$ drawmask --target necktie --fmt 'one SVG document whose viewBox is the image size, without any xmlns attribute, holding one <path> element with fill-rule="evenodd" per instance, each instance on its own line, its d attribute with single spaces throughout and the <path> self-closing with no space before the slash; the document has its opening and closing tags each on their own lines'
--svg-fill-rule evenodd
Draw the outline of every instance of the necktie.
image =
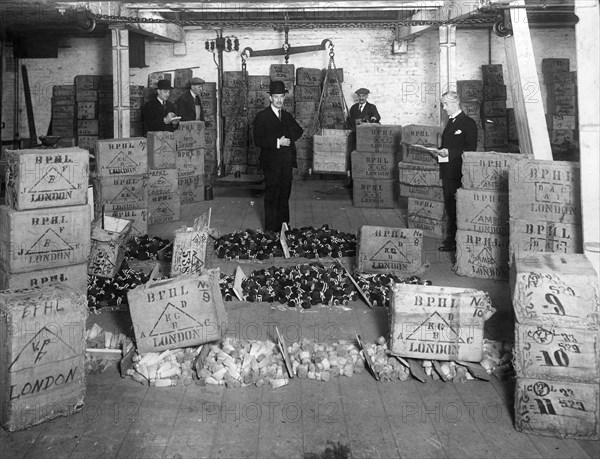
<svg viewBox="0 0 600 459">
<path fill-rule="evenodd" d="M 199 95 L 196 95 L 195 98 L 195 104 L 197 105 L 201 105 L 201 103 Z"/>
<path fill-rule="evenodd" d="M 362 112 L 364 107 L 364 104 L 360 104 L 359 108 L 360 112 Z"/>
<path fill-rule="evenodd" d="M 278 117 L 280 121 L 281 119 L 281 109 L 279 109 L 278 112 Z"/>
</svg>

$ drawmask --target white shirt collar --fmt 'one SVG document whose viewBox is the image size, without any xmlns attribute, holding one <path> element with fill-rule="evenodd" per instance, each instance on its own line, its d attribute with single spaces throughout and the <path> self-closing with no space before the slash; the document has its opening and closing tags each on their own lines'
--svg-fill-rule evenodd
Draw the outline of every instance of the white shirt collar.
<svg viewBox="0 0 600 459">
<path fill-rule="evenodd" d="M 282 109 L 278 109 L 276 108 L 272 105 L 270 105 L 270 106 L 272 110 L 278 118 L 279 116 L 279 110 L 283 110 Z"/>
<path fill-rule="evenodd" d="M 455 118 L 463 111 L 459 109 L 458 111 L 453 114 L 450 118 L 454 119 Z"/>
</svg>

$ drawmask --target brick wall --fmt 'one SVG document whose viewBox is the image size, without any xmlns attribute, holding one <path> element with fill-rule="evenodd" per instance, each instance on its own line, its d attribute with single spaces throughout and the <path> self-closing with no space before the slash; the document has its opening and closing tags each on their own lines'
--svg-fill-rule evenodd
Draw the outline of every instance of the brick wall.
<svg viewBox="0 0 600 459">
<path fill-rule="evenodd" d="M 438 46 L 438 32 L 434 30 L 409 40 L 406 54 L 392 54 L 393 32 L 387 29 L 336 29 L 290 30 L 289 41 L 292 46 L 320 44 L 323 39 L 331 38 L 335 44 L 336 65 L 345 71 L 343 90 L 349 107 L 356 101 L 354 91 L 360 87 L 371 89 L 370 101 L 377 105 L 384 124 L 435 124 L 439 123 Z M 50 119 L 50 99 L 52 86 L 58 84 L 72 84 L 76 74 L 104 74 L 112 72 L 110 35 L 103 38 L 68 38 L 60 49 L 58 59 L 24 59 L 19 63 L 28 66 L 38 136 L 46 133 Z M 131 69 L 131 84 L 147 85 L 147 73 L 168 69 L 200 66 L 192 72 L 208 81 L 216 81 L 216 68 L 211 54 L 204 49 L 204 40 L 216 38 L 214 31 L 192 30 L 186 32 L 185 56 L 179 46 L 175 54 L 174 45 L 153 40 L 147 40 L 146 57 L 147 69 Z M 481 64 L 496 63 L 503 64 L 507 83 L 508 79 L 503 40 L 483 29 L 471 30 L 458 29 L 457 34 L 457 79 L 481 79 Z M 573 29 L 532 29 L 531 33 L 536 57 L 536 65 L 541 75 L 541 59 L 548 57 L 570 57 L 572 70 L 576 70 L 575 34 Z M 223 35 L 237 35 L 241 48 L 250 47 L 256 50 L 279 47 L 283 44 L 284 34 L 272 29 L 245 29 L 225 30 Z M 3 86 L 3 119 L 8 127 L 2 131 L 2 139 L 13 138 L 14 100 L 12 73 L 6 71 Z M 292 55 L 289 61 L 297 67 L 326 67 L 328 63 L 327 50 L 312 53 Z M 284 63 L 283 57 L 251 57 L 246 66 L 250 74 L 268 74 L 270 63 Z M 224 53 L 224 70 L 241 70 L 241 60 L 238 53 Z M 20 132 L 22 137 L 28 137 L 24 100 L 21 93 L 19 113 Z M 545 87 L 533 88 L 545 101 Z M 6 56 L 12 56 L 12 48 L 6 47 Z M 9 70 L 12 59 L 8 59 L 5 67 Z M 508 105 L 512 106 L 509 93 Z M 488 55 L 491 47 L 491 61 Z"/>
</svg>

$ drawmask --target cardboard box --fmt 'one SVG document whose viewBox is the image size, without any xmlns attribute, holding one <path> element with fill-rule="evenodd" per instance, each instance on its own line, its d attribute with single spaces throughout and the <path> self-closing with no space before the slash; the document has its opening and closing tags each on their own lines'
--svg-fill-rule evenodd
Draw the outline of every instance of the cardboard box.
<svg viewBox="0 0 600 459">
<path fill-rule="evenodd" d="M 381 208 L 392 208 L 396 207 L 395 197 L 396 195 L 396 181 L 392 179 L 388 180 L 354 179 L 353 192 L 353 205 L 356 207 Z"/>
<path fill-rule="evenodd" d="M 99 118 L 98 117 L 98 101 L 78 101 L 76 106 L 77 108 L 77 120 L 95 119 Z"/>
<path fill-rule="evenodd" d="M 51 283 L 56 282 L 63 283 L 77 292 L 81 292 L 87 295 L 88 280 L 87 279 L 87 262 L 80 264 L 54 267 L 23 273 L 8 273 L 0 269 L 0 290 L 13 290 L 45 286 Z"/>
<path fill-rule="evenodd" d="M 123 262 L 125 254 L 125 242 L 129 237 L 131 230 L 132 224 L 131 220 L 121 219 L 105 215 L 94 222 L 91 235 L 92 244 L 90 258 L 87 269 L 88 274 L 108 278 L 113 278 L 119 271 Z"/>
<path fill-rule="evenodd" d="M 99 125 L 98 120 L 78 120 L 77 125 L 77 132 L 79 136 L 84 135 L 99 135 Z"/>
<path fill-rule="evenodd" d="M 269 75 L 248 75 L 247 79 L 248 89 L 258 91 L 268 91 L 270 87 L 271 80 Z"/>
<path fill-rule="evenodd" d="M 102 76 L 98 75 L 78 75 L 74 77 L 74 87 L 76 91 L 78 89 L 83 90 L 95 90 L 99 89 L 102 80 Z"/>
<path fill-rule="evenodd" d="M 398 179 L 397 165 L 398 161 L 395 153 L 388 152 L 384 153 L 372 153 L 353 151 L 351 155 L 352 178 L 357 179 Z"/>
<path fill-rule="evenodd" d="M 502 84 L 493 84 L 491 85 L 483 85 L 483 99 L 487 101 L 492 100 L 507 100 L 507 89 L 506 85 Z"/>
<path fill-rule="evenodd" d="M 86 293 L 75 291 L 62 284 L 54 284 L 39 288 L 0 292 L 0 388 L 0 424 L 10 432 L 26 428 L 56 417 L 70 415 L 82 408 L 86 391 L 84 362 L 85 350 L 84 336 L 86 319 L 88 313 Z"/>
<path fill-rule="evenodd" d="M 443 191 L 442 187 L 434 186 L 417 186 L 407 185 L 400 182 L 400 196 L 405 197 L 410 197 L 429 200 L 439 201 L 443 202 Z"/>
<path fill-rule="evenodd" d="M 487 149 L 491 149 L 505 147 L 508 145 L 508 129 L 503 129 L 501 130 L 486 130 L 484 133 L 484 147 Z"/>
<path fill-rule="evenodd" d="M 55 85 L 54 87 L 53 85 L 52 96 L 55 97 L 61 97 L 65 96 L 69 97 L 75 95 L 75 86 L 73 85 Z"/>
<path fill-rule="evenodd" d="M 490 100 L 488 101 L 483 101 L 481 105 L 481 113 L 483 117 L 504 117 L 507 115 L 506 100 Z"/>
<path fill-rule="evenodd" d="M 570 83 L 577 83 L 577 77 L 576 72 L 562 71 L 556 72 L 545 72 L 543 75 L 543 83 L 549 85 L 547 84 Z"/>
<path fill-rule="evenodd" d="M 518 258 L 522 258 L 526 257 L 531 253 L 583 253 L 583 233 L 581 225 L 557 222 L 535 221 L 520 219 L 510 219 L 510 259 L 512 260 L 514 254 Z"/>
<path fill-rule="evenodd" d="M 491 64 L 489 65 L 483 65 L 481 66 L 483 85 L 504 85 L 503 73 L 503 69 L 501 64 Z"/>
<path fill-rule="evenodd" d="M 483 85 L 482 81 L 478 80 L 459 80 L 456 82 L 457 88 L 457 92 L 460 102 L 473 101 L 479 101 L 479 102 L 483 100 Z"/>
<path fill-rule="evenodd" d="M 148 174 L 144 175 L 119 176 L 99 177 L 93 177 L 94 195 L 96 210 L 101 211 L 103 206 L 106 212 L 117 211 L 125 211 L 135 209 L 147 208 L 148 195 L 147 186 Z"/>
<path fill-rule="evenodd" d="M 269 73 L 271 81 L 289 81 L 294 82 L 295 74 L 295 66 L 292 64 L 271 64 Z"/>
<path fill-rule="evenodd" d="M 296 86 L 294 95 L 296 102 L 319 102 L 321 95 L 321 91 L 319 87 L 313 86 Z"/>
<path fill-rule="evenodd" d="M 565 129 L 576 130 L 578 126 L 575 115 L 560 115 L 546 114 L 546 122 L 549 131 L 554 129 L 559 130 Z"/>
<path fill-rule="evenodd" d="M 567 58 L 543 58 L 542 61 L 542 72 L 544 73 L 569 72 L 570 60 Z"/>
<path fill-rule="evenodd" d="M 296 84 L 300 86 L 309 86 L 320 87 L 321 83 L 323 79 L 323 74 L 322 69 L 318 68 L 305 68 L 301 67 L 296 70 Z"/>
<path fill-rule="evenodd" d="M 163 351 L 169 349 L 194 346 L 220 339 L 227 331 L 227 318 L 219 286 L 219 270 L 210 270 L 202 276 L 193 275 L 149 282 L 128 291 L 127 295 L 138 351 L 141 353 Z"/>
<path fill-rule="evenodd" d="M 457 228 L 465 230 L 489 234 L 496 234 L 508 236 L 509 232 L 508 197 L 508 193 L 494 190 L 489 191 L 485 190 L 472 190 L 459 188 L 456 193 Z"/>
<path fill-rule="evenodd" d="M 402 126 L 396 125 L 385 125 L 367 123 L 356 126 L 356 137 L 357 139 L 356 150 L 363 152 L 391 152 L 395 153 L 399 151 L 402 138 Z"/>
<path fill-rule="evenodd" d="M 436 126 L 418 125 L 413 124 L 402 127 L 402 141 L 407 144 L 414 144 L 437 147 L 437 146 L 441 145 L 441 135 L 443 131 L 443 128 Z"/>
<path fill-rule="evenodd" d="M 395 228 L 375 226 L 360 226 L 357 236 L 357 268 L 360 273 L 393 273 L 401 276 L 419 274 L 424 271 L 422 250 L 423 246 L 423 234 L 421 230 L 411 230 L 404 228 Z"/>
<path fill-rule="evenodd" d="M 248 78 L 247 70 L 244 75 L 243 71 L 224 71 L 223 74 L 223 86 L 230 88 L 239 88 L 243 87 L 244 78 Z"/>
<path fill-rule="evenodd" d="M 6 150 L 5 155 L 8 171 L 8 180 L 6 186 L 6 204 L 17 210 L 79 205 L 87 203 L 87 190 L 89 170 L 89 152 L 79 148 L 61 148 L 59 149 L 40 149 Z"/>
<path fill-rule="evenodd" d="M 410 197 L 408 199 L 408 208 L 407 210 L 409 219 L 417 220 L 420 218 L 424 218 L 442 221 L 446 218 L 444 203 L 439 201 L 422 199 Z"/>
<path fill-rule="evenodd" d="M 9 273 L 18 273 L 85 262 L 88 258 L 90 249 L 91 213 L 90 205 L 79 205 L 77 206 L 59 207 L 17 211 L 6 206 L 0 206 L 0 268 Z"/>
<path fill-rule="evenodd" d="M 509 213 L 511 219 L 518 219 L 581 224 L 580 175 L 580 163 L 561 161 L 527 160 L 513 165 L 510 170 L 509 203 Z"/>
<path fill-rule="evenodd" d="M 240 129 L 227 129 L 224 133 L 224 147 L 247 147 L 248 143 L 248 131 L 247 127 Z"/>
<path fill-rule="evenodd" d="M 508 191 L 509 173 L 511 167 L 526 163 L 525 161 L 529 159 L 529 155 L 494 152 L 464 152 L 462 158 L 463 158 L 462 173 L 462 187 L 466 189 Z"/>
<path fill-rule="evenodd" d="M 398 163 L 399 177 L 399 183 L 412 186 L 436 186 L 441 187 L 442 183 L 440 177 L 439 166 L 435 165 L 425 165 L 408 163 L 403 161 Z"/>
<path fill-rule="evenodd" d="M 179 88 L 188 88 L 192 78 L 193 74 L 192 69 L 186 68 L 184 69 L 176 69 L 174 72 L 174 87 Z"/>
<path fill-rule="evenodd" d="M 296 101 L 295 106 L 295 112 L 296 116 L 316 116 L 318 108 L 319 103 L 317 99 L 317 101 Z"/>
<path fill-rule="evenodd" d="M 554 381 L 586 383 L 600 383 L 600 356 L 598 342 L 600 338 L 597 332 L 578 328 L 524 324 L 515 323 L 515 345 L 513 351 L 513 363 L 518 377 L 541 379 L 548 381 Z"/>
<path fill-rule="evenodd" d="M 549 131 L 549 137 L 551 145 L 561 145 L 566 142 L 571 143 L 575 142 L 575 131 L 568 129 L 554 129 Z"/>
<path fill-rule="evenodd" d="M 511 269 L 511 292 L 516 321 L 523 324 L 578 328 L 597 331 L 599 327 L 599 290 L 596 272 L 584 254 L 566 254 L 533 253 L 515 260 Z"/>
<path fill-rule="evenodd" d="M 458 229 L 456 235 L 456 246 L 457 244 L 455 270 L 457 274 L 471 277 L 488 279 L 505 280 L 509 278 L 509 237 L 497 234 L 490 234 Z"/>
<path fill-rule="evenodd" d="M 321 127 L 332 130 L 343 130 L 345 123 L 345 116 L 342 109 L 332 108 L 327 109 L 323 109 L 321 113 L 322 117 L 321 120 Z"/>
<path fill-rule="evenodd" d="M 140 137 L 135 138 L 113 139 L 98 140 L 96 143 L 96 169 L 99 175 L 107 177 L 112 176 L 124 176 L 137 175 L 146 173 L 148 169 L 147 150 L 147 143 L 146 138 Z"/>
<path fill-rule="evenodd" d="M 269 95 L 268 90 L 249 90 L 247 94 L 247 103 L 249 109 L 256 108 L 256 109 L 268 107 L 270 103 Z"/>
<path fill-rule="evenodd" d="M 175 137 L 173 132 L 163 131 L 149 131 L 147 134 L 147 144 L 148 166 L 149 169 L 168 169 L 175 168 L 176 162 L 176 154 Z"/>
<path fill-rule="evenodd" d="M 522 433 L 589 440 L 600 438 L 599 425 L 599 389 L 597 384 L 581 384 L 568 381 L 548 381 L 543 379 L 517 378 L 514 402 L 515 406 L 515 429 Z"/>
<path fill-rule="evenodd" d="M 441 360 L 459 360 L 477 362 L 482 360 L 484 322 L 496 312 L 487 293 L 473 289 L 428 286 L 405 284 L 393 284 L 390 311 L 391 315 L 390 328 L 390 350 L 392 354 L 410 358 Z"/>
</svg>

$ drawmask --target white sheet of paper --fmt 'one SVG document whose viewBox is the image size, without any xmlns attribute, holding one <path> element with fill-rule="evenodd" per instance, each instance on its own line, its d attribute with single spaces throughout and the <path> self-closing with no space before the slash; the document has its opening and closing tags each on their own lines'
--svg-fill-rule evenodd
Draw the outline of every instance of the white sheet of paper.
<svg viewBox="0 0 600 459">
<path fill-rule="evenodd" d="M 437 159 L 438 159 L 438 163 L 445 163 L 449 162 L 449 156 L 444 157 L 440 156 L 438 156 Z"/>
</svg>

